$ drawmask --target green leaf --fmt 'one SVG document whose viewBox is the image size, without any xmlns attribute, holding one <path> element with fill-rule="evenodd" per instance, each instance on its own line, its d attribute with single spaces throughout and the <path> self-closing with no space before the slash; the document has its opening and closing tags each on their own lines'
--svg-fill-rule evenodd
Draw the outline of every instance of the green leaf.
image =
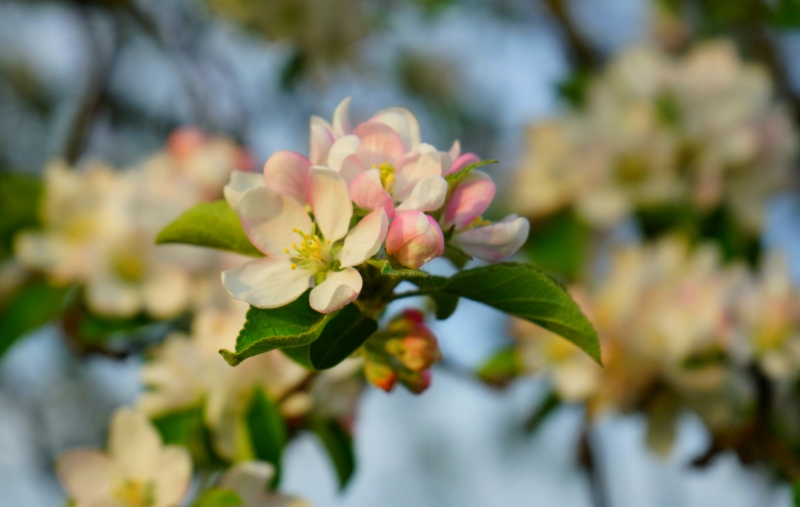
<svg viewBox="0 0 800 507">
<path fill-rule="evenodd" d="M 181 243 L 224 250 L 255 257 L 263 257 L 263 253 L 254 247 L 245 234 L 238 216 L 225 200 L 220 200 L 213 202 L 199 204 L 188 210 L 167 226 L 159 233 L 156 239 L 156 244 Z"/>
<path fill-rule="evenodd" d="M 435 294 L 430 296 L 430 298 L 433 302 L 435 310 L 435 315 L 438 320 L 445 320 L 454 314 L 457 308 L 460 298 L 456 296 L 448 294 Z"/>
<path fill-rule="evenodd" d="M 590 230 L 574 213 L 567 212 L 556 215 L 542 226 L 531 232 L 526 243 L 526 248 L 534 265 L 548 272 L 557 274 L 569 280 L 575 279 L 584 267 L 589 248 Z"/>
<path fill-rule="evenodd" d="M 589 354 L 596 362 L 601 363 L 599 339 L 592 325 L 587 319 L 562 285 L 532 265 L 512 262 L 474 268 L 459 272 L 433 292 L 442 292 L 480 302 L 511 315 L 530 321 L 567 339 Z"/>
<path fill-rule="evenodd" d="M 55 286 L 40 280 L 24 286 L 16 292 L 0 312 L 0 358 L 7 351 L 16 340 L 25 334 L 42 326 L 59 316 L 62 310 L 64 299 L 70 287 Z"/>
<path fill-rule="evenodd" d="M 772 11 L 770 17 L 770 22 L 775 26 L 781 29 L 795 29 L 800 27 L 800 0 L 779 0 L 777 4 Z"/>
<path fill-rule="evenodd" d="M 311 429 L 318 437 L 325 447 L 334 465 L 339 483 L 340 490 L 344 489 L 352 477 L 355 469 L 355 455 L 351 436 L 342 426 L 340 423 L 334 420 L 328 420 L 326 421 L 316 421 L 311 425 Z"/>
<path fill-rule="evenodd" d="M 165 444 L 181 446 L 189 450 L 196 465 L 206 467 L 220 464 L 220 459 L 214 453 L 209 432 L 205 425 L 202 406 L 194 406 L 186 409 L 157 416 L 152 419 L 154 425 L 160 433 Z"/>
<path fill-rule="evenodd" d="M 419 270 L 412 269 L 397 265 L 393 265 L 389 260 L 383 259 L 368 259 L 365 263 L 376 268 L 377 268 L 380 274 L 391 277 L 405 279 L 430 277 L 429 274 Z"/>
<path fill-rule="evenodd" d="M 471 171 L 475 169 L 487 165 L 496 164 L 499 162 L 496 160 L 483 160 L 476 163 L 467 166 L 461 169 L 454 173 L 449 174 L 445 178 L 448 183 L 450 188 L 452 188 L 471 172 Z"/>
<path fill-rule="evenodd" d="M 497 386 L 503 386 L 507 385 L 513 380 L 521 374 L 522 366 L 517 349 L 514 347 L 508 347 L 502 349 L 496 353 L 477 370 L 476 374 L 480 379 L 489 384 Z"/>
<path fill-rule="evenodd" d="M 360 347 L 378 328 L 377 321 L 362 314 L 356 305 L 350 304 L 342 309 L 329 321 L 316 340 L 305 346 L 283 349 L 286 354 L 300 364 L 315 370 L 322 370 L 332 368 L 341 362 Z"/>
<path fill-rule="evenodd" d="M 537 406 L 526 422 L 525 429 L 530 434 L 535 433 L 546 419 L 555 412 L 555 410 L 562 405 L 562 400 L 554 391 L 550 391 L 543 401 L 539 404 Z"/>
<path fill-rule="evenodd" d="M 793 505 L 796 507 L 800 507 L 800 479 L 797 479 L 793 484 L 792 488 L 793 498 Z"/>
<path fill-rule="evenodd" d="M 129 318 L 109 318 L 87 313 L 79 324 L 78 333 L 81 339 L 87 343 L 97 343 L 102 342 L 115 335 L 129 333 L 131 333 L 145 326 L 152 324 L 154 322 L 144 314 Z"/>
<path fill-rule="evenodd" d="M 43 189 L 43 185 L 40 179 L 19 174 L 0 174 L 0 259 L 11 254 L 13 237 L 21 229 L 40 225 L 39 212 L 39 204 Z"/>
<path fill-rule="evenodd" d="M 317 338 L 328 322 L 335 314 L 322 314 L 311 308 L 308 302 L 308 290 L 296 300 L 282 307 L 273 309 L 261 309 L 252 307 L 248 310 L 246 321 L 237 338 L 235 353 L 224 349 L 219 351 L 227 362 L 234 366 L 249 357 L 279 348 L 300 347 L 308 344 Z"/>
<path fill-rule="evenodd" d="M 279 483 L 281 472 L 281 461 L 283 449 L 287 441 L 287 430 L 285 422 L 278 406 L 262 389 L 258 388 L 254 393 L 246 419 L 254 454 L 260 460 L 270 463 L 275 467 L 276 473 L 272 484 L 273 488 Z"/>
<path fill-rule="evenodd" d="M 221 488 L 214 488 L 204 491 L 201 496 L 192 504 L 192 507 L 239 507 L 245 504 L 244 502 L 238 494 L 232 490 Z"/>
</svg>

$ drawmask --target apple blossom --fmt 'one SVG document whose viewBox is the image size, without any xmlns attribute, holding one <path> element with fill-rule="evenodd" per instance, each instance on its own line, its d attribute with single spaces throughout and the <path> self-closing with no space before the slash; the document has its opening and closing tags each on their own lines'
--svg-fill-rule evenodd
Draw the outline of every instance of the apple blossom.
<svg viewBox="0 0 800 507">
<path fill-rule="evenodd" d="M 433 259 L 442 255 L 444 251 L 444 238 L 441 228 L 434 218 L 419 211 L 410 211 L 396 216 L 391 225 L 386 236 L 386 252 L 403 265 L 411 268 L 416 269 Z"/>
<path fill-rule="evenodd" d="M 311 507 L 308 503 L 301 499 L 287 496 L 274 492 L 269 491 L 268 487 L 275 474 L 275 468 L 270 463 L 255 461 L 248 461 L 235 464 L 225 473 L 219 483 L 219 487 L 235 492 L 242 502 L 240 507 Z"/>
<path fill-rule="evenodd" d="M 163 446 L 161 438 L 154 426 L 140 413 L 127 408 L 116 410 L 111 420 L 107 454 L 95 449 L 75 449 L 64 452 L 56 461 L 56 472 L 70 499 L 76 507 L 99 507 L 103 506 L 136 507 L 179 507 L 190 483 L 192 466 L 189 454 L 184 448 L 170 445 Z"/>
<path fill-rule="evenodd" d="M 356 299 L 362 288 L 362 277 L 353 266 L 359 265 L 379 251 L 387 232 L 388 219 L 383 209 L 374 211 L 363 218 L 350 230 L 353 209 L 346 183 L 339 174 L 325 167 L 314 166 L 309 169 L 305 190 L 305 197 L 314 216 L 313 221 L 301 203 L 289 194 L 280 192 L 267 186 L 258 186 L 247 189 L 237 197 L 236 208 L 246 233 L 253 244 L 268 257 L 251 261 L 239 268 L 223 272 L 222 282 L 232 296 L 260 308 L 273 308 L 282 306 L 294 300 L 313 285 L 309 300 L 311 307 L 322 313 L 331 313 Z"/>
</svg>

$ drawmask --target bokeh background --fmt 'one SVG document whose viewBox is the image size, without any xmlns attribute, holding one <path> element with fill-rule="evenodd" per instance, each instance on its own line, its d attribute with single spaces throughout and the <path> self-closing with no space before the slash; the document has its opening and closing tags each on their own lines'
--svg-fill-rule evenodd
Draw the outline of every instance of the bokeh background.
<svg viewBox="0 0 800 507">
<path fill-rule="evenodd" d="M 188 125 L 226 136 L 248 149 L 257 167 L 279 148 L 307 152 L 309 115 L 329 116 L 342 98 L 352 96 L 351 114 L 365 120 L 376 110 L 398 104 L 409 106 L 420 118 L 424 139 L 444 150 L 458 137 L 466 150 L 501 162 L 489 171 L 499 184 L 501 195 L 511 196 L 517 173 L 530 153 L 529 126 L 568 114 L 584 80 L 631 46 L 649 45 L 679 52 L 697 41 L 726 36 L 747 60 L 760 62 L 774 87 L 774 102 L 785 105 L 790 122 L 796 121 L 800 79 L 800 4 L 794 1 L 564 0 L 104 0 L 68 2 L 6 0 L 0 4 L 0 169 L 36 176 L 54 156 L 73 164 L 99 158 L 123 168 L 162 148 L 171 131 Z M 660 456 L 646 446 L 647 421 L 641 414 L 604 413 L 586 436 L 582 431 L 584 408 L 564 403 L 531 435 L 523 430 L 533 410 L 549 392 L 544 378 L 525 377 L 502 388 L 490 387 L 470 373 L 510 342 L 506 317 L 464 300 L 453 318 L 433 326 L 448 364 L 434 369 L 434 385 L 421 397 L 400 389 L 388 394 L 369 388 L 363 396 L 355 429 L 358 470 L 347 490 L 338 493 L 334 473 L 318 441 L 308 434 L 293 441 L 286 452 L 282 490 L 305 497 L 316 506 L 638 506 L 793 506 L 790 486 L 761 464 L 745 466 L 733 452 L 722 452 L 702 469 L 689 463 L 707 449 L 711 436 L 696 414 L 682 411 L 672 452 Z M 131 403 L 142 389 L 139 379 L 140 358 L 76 352 L 53 326 L 45 326 L 16 341 L 0 361 L 0 506 L 62 506 L 64 497 L 52 471 L 53 459 L 66 448 L 103 442 L 109 415 L 117 406 Z M 785 252 L 795 280 L 800 274 L 800 201 L 793 189 L 795 165 L 790 159 L 788 177 L 765 201 L 764 220 L 755 242 Z M 636 225 L 623 221 L 610 228 L 605 241 L 612 244 L 638 238 Z M 592 442 L 594 472 L 588 475 L 578 458 L 582 435 Z M 504 211 L 514 209 L 510 196 L 500 204 Z M 632 81 L 648 70 L 632 68 Z"/>
</svg>

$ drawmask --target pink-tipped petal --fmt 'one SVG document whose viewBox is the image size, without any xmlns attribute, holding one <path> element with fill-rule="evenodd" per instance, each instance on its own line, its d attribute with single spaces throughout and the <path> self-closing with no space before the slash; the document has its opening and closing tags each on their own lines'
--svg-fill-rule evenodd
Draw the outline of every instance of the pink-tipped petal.
<svg viewBox="0 0 800 507">
<path fill-rule="evenodd" d="M 377 253 L 386 237 L 389 225 L 388 217 L 383 209 L 377 209 L 366 216 L 346 235 L 342 249 L 337 257 L 342 267 L 357 266 Z"/>
<path fill-rule="evenodd" d="M 327 165 L 328 155 L 335 139 L 330 126 L 324 119 L 316 116 L 312 116 L 310 124 L 310 161 L 312 165 Z"/>
<path fill-rule="evenodd" d="M 311 277 L 314 273 L 299 266 L 292 268 L 293 262 L 289 259 L 264 258 L 251 261 L 238 268 L 222 272 L 222 283 L 232 297 L 259 308 L 275 308 L 280 307 L 293 301 L 309 288 Z"/>
<path fill-rule="evenodd" d="M 333 134 L 337 139 L 352 133 L 352 128 L 349 116 L 349 107 L 351 100 L 349 96 L 340 102 L 334 112 L 333 119 Z"/>
<path fill-rule="evenodd" d="M 309 296 L 309 303 L 312 308 L 321 313 L 330 313 L 343 307 L 355 300 L 358 296 L 362 287 L 363 281 L 359 272 L 350 266 L 341 271 L 332 271 L 328 272 L 326 279 L 312 290 Z"/>
<path fill-rule="evenodd" d="M 329 151 L 327 166 L 334 170 L 339 171 L 341 170 L 344 160 L 351 155 L 357 152 L 359 146 L 361 141 L 356 135 L 347 135 L 336 140 Z"/>
<path fill-rule="evenodd" d="M 378 112 L 370 121 L 375 121 L 387 124 L 398 134 L 403 144 L 404 150 L 408 152 L 413 150 L 419 145 L 421 140 L 419 123 L 415 115 L 408 108 L 402 107 L 392 107 Z"/>
<path fill-rule="evenodd" d="M 414 211 L 433 211 L 439 209 L 444 203 L 447 195 L 448 185 L 445 179 L 440 176 L 431 175 L 424 178 L 417 183 L 412 192 L 409 198 L 397 207 L 397 212 Z"/>
<path fill-rule="evenodd" d="M 431 217 L 419 211 L 411 211 L 397 215 L 389 228 L 386 239 L 386 251 L 405 266 L 416 269 L 433 259 L 442 255 L 444 251 L 444 239 L 443 234 L 437 222 Z"/>
<path fill-rule="evenodd" d="M 342 162 L 339 171 L 339 173 L 348 185 L 352 183 L 356 177 L 365 172 L 365 169 L 357 154 L 353 154 L 346 157 Z"/>
<path fill-rule="evenodd" d="M 445 209 L 442 222 L 445 230 L 455 225 L 457 230 L 465 228 L 475 219 L 485 212 L 495 195 L 496 189 L 495 184 L 489 176 L 480 171 L 472 171 L 462 180 L 458 184 L 452 194 Z"/>
<path fill-rule="evenodd" d="M 415 187 L 420 180 L 429 176 L 443 176 L 442 171 L 442 161 L 439 152 L 431 146 L 423 143 L 418 148 L 417 152 L 406 157 L 399 168 L 395 171 L 395 187 L 393 192 L 393 196 L 396 201 L 404 201 L 409 198 Z"/>
<path fill-rule="evenodd" d="M 296 199 L 300 204 L 305 204 L 305 193 L 306 181 L 311 163 L 308 159 L 297 153 L 283 150 L 275 153 L 268 159 L 264 166 L 263 172 L 266 186 L 270 188 L 289 195 Z"/>
<path fill-rule="evenodd" d="M 461 145 L 459 140 L 455 140 L 452 145 L 448 153 L 449 153 L 450 156 L 452 160 L 454 160 L 458 159 L 461 154 Z"/>
<path fill-rule="evenodd" d="M 313 212 L 315 221 L 325 240 L 334 242 L 344 237 L 349 229 L 350 220 L 353 214 L 353 208 L 347 185 L 341 175 L 326 167 L 316 166 L 311 168 L 309 175 L 307 191 L 307 199 Z"/>
<path fill-rule="evenodd" d="M 301 239 L 294 228 L 308 235 L 311 231 L 312 222 L 305 209 L 300 203 L 290 196 L 267 187 L 257 187 L 246 191 L 242 194 L 236 210 L 241 220 L 245 233 L 256 248 L 267 255 L 277 257 L 286 257 L 284 250 Z"/>
<path fill-rule="evenodd" d="M 60 455 L 56 461 L 55 470 L 58 478 L 66 492 L 68 497 L 79 505 L 95 505 L 113 498 L 113 489 L 121 478 L 114 462 L 107 456 L 98 450 L 89 448 L 69 450 Z"/>
<path fill-rule="evenodd" d="M 380 178 L 380 173 L 378 169 L 372 169 L 361 174 L 354 179 L 350 186 L 351 197 L 354 203 L 359 207 L 363 209 L 372 211 L 383 208 L 389 218 L 393 218 L 395 214 L 394 204 L 391 197 L 383 187 Z"/>
<path fill-rule="evenodd" d="M 527 238 L 529 230 L 529 224 L 528 219 L 511 215 L 502 221 L 485 226 L 458 232 L 452 237 L 452 243 L 471 256 L 490 262 L 496 262 L 511 256 L 523 245 Z"/>
<path fill-rule="evenodd" d="M 449 170 L 448 174 L 454 173 L 470 165 L 480 162 L 480 158 L 476 155 L 472 153 L 467 153 L 454 158 Z"/>
<path fill-rule="evenodd" d="M 401 139 L 395 131 L 389 126 L 383 123 L 371 121 L 357 125 L 354 133 L 360 140 L 360 144 L 358 148 L 358 155 L 365 169 L 373 168 L 373 166 L 378 166 L 383 163 L 397 165 L 405 153 Z"/>
<path fill-rule="evenodd" d="M 231 208 L 236 209 L 242 194 L 247 190 L 260 186 L 266 186 L 263 175 L 256 172 L 248 172 L 235 170 L 231 172 L 229 184 L 224 187 L 224 195 Z"/>
</svg>

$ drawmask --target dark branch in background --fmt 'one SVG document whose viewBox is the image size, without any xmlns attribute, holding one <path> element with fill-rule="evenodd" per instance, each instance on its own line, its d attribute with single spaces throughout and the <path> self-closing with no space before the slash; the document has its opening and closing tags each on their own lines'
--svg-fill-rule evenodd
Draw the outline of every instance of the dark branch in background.
<svg viewBox="0 0 800 507">
<path fill-rule="evenodd" d="M 772 73 L 777 91 L 792 107 L 792 114 L 796 119 L 800 114 L 800 99 L 792 86 L 791 79 L 786 65 L 782 56 L 777 49 L 774 38 L 763 24 L 760 23 L 755 26 L 750 35 L 754 56 L 766 64 Z"/>
<path fill-rule="evenodd" d="M 599 56 L 588 41 L 580 34 L 573 21 L 569 9 L 568 0 L 544 0 L 545 3 L 561 30 L 568 45 L 573 62 L 577 67 L 586 69 L 596 67 L 600 64 L 601 60 Z"/>
<path fill-rule="evenodd" d="M 592 442 L 591 430 L 592 422 L 587 419 L 584 424 L 579 443 L 579 460 L 581 465 L 586 471 L 588 476 L 592 505 L 595 507 L 609 507 L 610 503 L 603 478 L 602 470 L 600 470 L 598 458 L 595 447 Z"/>
<path fill-rule="evenodd" d="M 70 165 L 74 165 L 84 151 L 97 115 L 107 100 L 107 86 L 119 51 L 120 41 L 120 27 L 115 17 L 111 45 L 108 54 L 102 54 L 103 41 L 96 32 L 96 28 L 92 24 L 92 13 L 86 5 L 78 4 L 78 19 L 83 23 L 88 45 L 94 52 L 91 64 L 91 74 L 86 90 L 67 134 L 63 151 L 63 156 Z"/>
</svg>

